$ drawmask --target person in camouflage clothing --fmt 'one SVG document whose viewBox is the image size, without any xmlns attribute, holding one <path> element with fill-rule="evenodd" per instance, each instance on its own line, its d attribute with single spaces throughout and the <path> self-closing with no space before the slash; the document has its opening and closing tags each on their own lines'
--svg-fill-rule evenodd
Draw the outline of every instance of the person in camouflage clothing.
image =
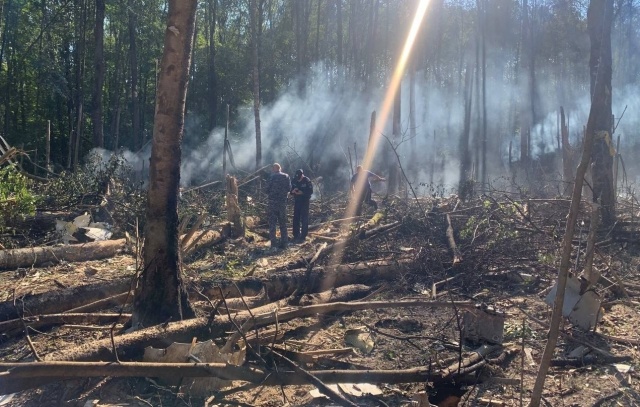
<svg viewBox="0 0 640 407">
<path fill-rule="evenodd" d="M 287 200 L 289 192 L 291 189 L 291 181 L 289 175 L 281 171 L 281 165 L 275 162 L 272 167 L 272 173 L 266 184 L 266 190 L 268 198 L 268 212 L 269 234 L 272 248 L 276 248 L 278 244 L 276 236 L 276 226 L 279 225 L 281 234 L 280 245 L 281 248 L 286 248 L 288 242 L 287 231 Z"/>
</svg>

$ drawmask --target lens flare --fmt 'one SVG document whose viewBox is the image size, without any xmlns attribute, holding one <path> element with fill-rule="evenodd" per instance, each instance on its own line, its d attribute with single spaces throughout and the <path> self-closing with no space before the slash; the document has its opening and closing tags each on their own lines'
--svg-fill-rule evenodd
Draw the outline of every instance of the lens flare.
<svg viewBox="0 0 640 407">
<path fill-rule="evenodd" d="M 414 45 L 416 38 L 421 26 L 429 4 L 431 0 L 420 0 L 412 24 L 390 81 L 378 115 L 379 120 L 377 120 L 366 152 L 362 162 L 363 169 L 369 169 L 382 136 L 382 132 L 392 108 L 394 99 L 402 80 L 403 75 Z M 344 245 L 335 244 L 331 259 L 329 264 L 336 264 L 340 263 L 343 257 L 344 249 Z M 344 218 L 348 219 L 354 216 L 357 208 L 358 204 L 356 199 L 351 199 L 347 207 Z M 363 193 L 365 183 L 358 182 L 353 196 L 358 197 Z M 323 285 L 325 289 L 333 286 L 333 282 L 328 281 Z"/>
</svg>

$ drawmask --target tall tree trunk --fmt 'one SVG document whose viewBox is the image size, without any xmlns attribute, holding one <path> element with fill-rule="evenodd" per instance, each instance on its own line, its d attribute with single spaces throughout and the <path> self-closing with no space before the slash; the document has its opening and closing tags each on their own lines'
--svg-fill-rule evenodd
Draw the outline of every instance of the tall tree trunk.
<svg viewBox="0 0 640 407">
<path fill-rule="evenodd" d="M 83 88 L 85 69 L 84 61 L 85 59 L 85 41 L 86 5 L 86 0 L 78 0 L 76 4 L 77 13 L 80 17 L 76 27 L 76 48 L 75 68 L 76 98 L 76 130 L 74 134 L 73 147 L 73 158 L 72 167 L 75 171 L 78 167 L 84 126 L 83 113 L 84 103 L 84 86 Z"/>
<path fill-rule="evenodd" d="M 319 41 L 320 33 L 321 12 L 322 0 L 318 0 L 317 8 L 316 23 L 315 47 L 314 52 L 314 61 L 319 61 L 320 59 Z"/>
<path fill-rule="evenodd" d="M 258 14 L 259 7 L 258 2 L 262 0 L 251 0 L 251 22 L 252 44 L 252 63 L 253 67 L 252 72 L 253 79 L 254 117 L 255 128 L 256 150 L 256 170 L 262 167 L 262 145 L 261 134 L 260 111 L 260 90 L 259 67 L 259 33 L 260 29 L 259 24 L 260 20 Z"/>
<path fill-rule="evenodd" d="M 365 90 L 369 89 L 372 85 L 373 78 L 375 74 L 374 61 L 375 61 L 374 54 L 374 48 L 376 34 L 378 9 L 379 5 L 379 0 L 375 0 L 377 1 L 369 3 L 368 24 L 365 53 L 363 60 L 364 60 L 364 70 Z"/>
<path fill-rule="evenodd" d="M 209 59 L 208 63 L 209 75 L 209 90 L 208 94 L 209 106 L 209 125 L 211 129 L 215 128 L 217 124 L 218 97 L 217 92 L 217 75 L 215 66 L 216 60 L 215 32 L 216 28 L 217 10 L 217 0 L 209 0 L 209 8 L 208 15 L 209 19 L 208 54 Z"/>
<path fill-rule="evenodd" d="M 602 210 L 602 224 L 606 227 L 612 227 L 615 221 L 615 192 L 613 182 L 613 159 L 615 155 L 615 149 L 612 138 L 613 123 L 612 116 L 612 90 L 611 86 L 612 72 L 611 29 L 613 17 L 613 0 L 591 0 L 588 11 L 588 29 L 591 42 L 590 67 L 592 104 L 596 105 L 594 125 L 595 136 L 591 162 L 593 186 L 593 200 L 600 202 Z"/>
<path fill-rule="evenodd" d="M 297 0 L 293 2 L 294 12 L 294 20 L 296 49 L 296 66 L 298 77 L 298 89 L 300 92 L 304 92 L 306 85 L 307 53 L 308 25 L 308 20 L 309 0 Z"/>
<path fill-rule="evenodd" d="M 342 0 L 336 0 L 336 7 L 337 29 L 337 62 L 340 72 L 342 72 L 343 58 L 343 29 L 342 6 Z"/>
<path fill-rule="evenodd" d="M 527 104 L 531 99 L 528 95 L 530 90 L 529 86 L 531 82 L 529 80 L 526 86 L 523 86 L 523 96 L 520 102 L 519 120 L 520 142 L 520 161 L 525 170 L 528 169 L 529 151 L 529 146 L 528 142 L 532 119 L 531 114 L 531 108 L 527 109 Z M 530 48 L 531 45 L 529 37 L 530 33 L 529 8 L 527 0 L 523 0 L 522 5 L 522 12 L 523 18 L 522 22 L 520 46 L 520 58 L 518 61 L 518 68 L 521 63 L 521 59 L 527 59 L 530 63 L 531 59 L 526 57 L 533 51 Z M 519 80 L 523 81 L 523 77 L 518 77 Z"/>
<path fill-rule="evenodd" d="M 130 48 L 129 51 L 130 73 L 130 91 L 131 103 L 132 125 L 132 145 L 134 150 L 138 150 L 141 146 L 140 121 L 138 86 L 138 57 L 136 39 L 136 33 L 137 21 L 136 12 L 134 6 L 134 0 L 128 0 L 129 19 L 128 24 Z"/>
<path fill-rule="evenodd" d="M 412 173 L 417 169 L 417 142 L 416 105 L 415 95 L 416 91 L 416 60 L 415 56 L 412 56 L 409 67 L 409 133 L 411 150 L 409 158 L 409 167 Z"/>
<path fill-rule="evenodd" d="M 180 320 L 194 315 L 183 284 L 179 249 L 177 208 L 180 176 L 181 150 L 181 142 L 184 131 L 185 104 L 191 59 L 197 0 L 170 0 L 167 24 L 164 40 L 164 50 L 160 68 L 150 167 L 150 175 L 145 233 L 144 266 L 139 287 L 136 291 L 132 321 L 135 326 L 148 326 L 171 320 Z"/>
<path fill-rule="evenodd" d="M 119 147 L 119 127 L 122 107 L 121 108 L 123 90 L 124 90 L 124 77 L 123 72 L 125 71 L 122 66 L 123 62 L 122 58 L 121 58 L 123 46 L 122 34 L 118 31 L 115 35 L 115 53 L 113 65 L 113 69 L 109 87 L 110 89 L 109 95 L 111 116 L 110 121 L 110 129 L 109 133 L 111 138 L 109 145 L 113 150 L 117 150 Z"/>
<path fill-rule="evenodd" d="M 394 147 L 400 145 L 401 131 L 401 86 L 398 86 L 394 99 L 392 125 L 392 142 Z M 388 190 L 388 194 L 394 194 L 398 191 L 400 176 L 399 165 L 396 156 L 392 154 L 388 154 L 389 160 L 387 161 L 389 165 Z"/>
<path fill-rule="evenodd" d="M 103 122 L 102 117 L 102 95 L 104 80 L 105 69 L 104 56 L 104 30 L 105 8 L 105 0 L 96 0 L 95 22 L 94 35 L 95 40 L 94 61 L 95 76 L 94 80 L 93 99 L 93 146 L 102 148 L 104 145 Z"/>
<path fill-rule="evenodd" d="M 486 83 L 486 69 L 487 65 L 486 60 L 486 2 L 482 0 L 479 0 L 480 15 L 479 15 L 481 35 L 481 59 L 482 81 L 481 85 L 482 99 L 482 117 L 481 140 L 481 189 L 483 193 L 485 192 L 488 179 L 487 158 L 487 146 L 488 142 L 487 125 L 487 106 Z"/>
<path fill-rule="evenodd" d="M 591 0 L 588 12 L 588 28 L 591 38 L 591 56 L 590 65 L 592 74 L 592 97 L 590 111 L 586 128 L 581 159 L 576 171 L 576 175 L 566 227 L 562 245 L 562 254 L 559 268 L 556 295 L 553 306 L 552 318 L 549 324 L 548 339 L 541 360 L 529 407 L 536 407 L 540 405 L 543 390 L 546 377 L 557 342 L 564 303 L 564 297 L 571 259 L 573 239 L 580 205 L 582 188 L 589 163 L 591 163 L 595 191 L 596 176 L 598 163 L 592 160 L 597 157 L 596 145 L 606 143 L 605 136 L 609 134 L 610 127 L 606 127 L 602 124 L 611 123 L 611 63 L 610 32 L 613 15 L 613 0 Z M 609 212 L 603 210 L 602 214 L 612 216 L 615 222 L 615 215 L 611 206 Z M 607 146 L 601 146 L 603 155 L 611 156 Z M 610 108 L 607 115 L 607 104 Z M 594 67 L 599 69 L 594 72 Z"/>
<path fill-rule="evenodd" d="M 560 125 L 563 171 L 563 195 L 569 195 L 573 189 L 574 175 L 573 152 L 569 140 L 569 131 L 566 122 L 564 109 L 561 106 L 560 111 L 561 121 Z"/>
<path fill-rule="evenodd" d="M 460 138 L 459 150 L 460 160 L 460 179 L 458 189 L 458 193 L 461 199 L 465 200 L 469 199 L 472 193 L 471 165 L 472 161 L 469 147 L 471 120 L 473 80 L 473 70 L 470 62 L 467 66 L 465 75 L 464 96 L 464 125 L 462 134 Z"/>
</svg>

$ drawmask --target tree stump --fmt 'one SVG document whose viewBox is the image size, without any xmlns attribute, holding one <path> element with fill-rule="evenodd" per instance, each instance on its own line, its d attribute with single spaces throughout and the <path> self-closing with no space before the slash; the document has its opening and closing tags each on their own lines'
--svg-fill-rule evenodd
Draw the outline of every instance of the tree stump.
<svg viewBox="0 0 640 407">
<path fill-rule="evenodd" d="M 236 178 L 227 174 L 226 179 L 226 195 L 227 217 L 231 227 L 230 230 L 231 238 L 239 238 L 245 236 L 245 224 L 238 202 L 238 188 Z"/>
</svg>

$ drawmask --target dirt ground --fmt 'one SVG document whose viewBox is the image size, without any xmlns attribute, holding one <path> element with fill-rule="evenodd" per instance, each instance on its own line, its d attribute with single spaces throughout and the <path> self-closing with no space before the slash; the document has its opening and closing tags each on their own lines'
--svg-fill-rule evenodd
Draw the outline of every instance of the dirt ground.
<svg viewBox="0 0 640 407">
<path fill-rule="evenodd" d="M 552 309 L 543 301 L 557 275 L 563 214 L 566 204 L 540 203 L 525 216 L 509 201 L 488 200 L 464 204 L 449 202 L 429 202 L 431 210 L 424 222 L 416 208 L 398 208 L 388 203 L 383 224 L 398 220 L 400 227 L 378 236 L 349 244 L 342 263 L 410 254 L 415 260 L 410 267 L 399 267 L 394 281 L 367 281 L 376 291 L 367 301 L 413 299 L 486 303 L 505 313 L 504 336 L 501 351 L 509 350 L 503 359 L 495 360 L 500 352 L 487 356 L 489 362 L 462 382 L 439 385 L 436 389 L 429 383 L 386 384 L 373 383 L 360 389 L 344 384 L 335 389 L 358 406 L 429 406 L 416 401 L 424 391 L 435 406 L 527 406 L 544 347 Z M 586 332 L 565 320 L 554 356 L 559 366 L 549 368 L 542 403 L 548 406 L 640 406 L 640 380 L 638 359 L 640 290 L 638 241 L 603 238 L 593 263 L 607 277 L 625 287 L 624 296 L 615 295 L 609 287 L 598 285 L 597 290 L 603 303 L 601 319 L 594 331 Z M 438 370 L 479 348 L 483 343 L 461 342 L 458 310 L 446 308 L 412 308 L 366 310 L 294 319 L 278 327 L 286 334 L 279 344 L 295 351 L 353 348 L 350 353 L 322 358 L 302 366 L 306 369 L 404 369 L 422 367 Z M 50 384 L 0 398 L 0 406 L 286 406 L 325 406 L 338 405 L 321 395 L 311 385 L 271 387 L 234 382 L 229 388 L 202 396 L 191 395 L 186 388 L 177 389 L 152 378 L 89 378 Z M 247 275 L 264 276 L 300 257 L 313 255 L 328 236 L 339 238 L 341 232 L 329 226 L 317 229 L 306 242 L 272 254 L 259 224 L 249 241 L 227 241 L 185 260 L 185 274 L 189 287 L 195 287 L 215 275 L 241 278 Z M 0 301 L 7 302 L 23 296 L 136 276 L 136 263 L 131 252 L 108 259 L 11 270 L 0 272 Z M 29 332 L 35 348 L 40 355 L 109 336 L 109 327 L 68 327 L 63 325 Z M 24 334 L 12 337 L 0 332 L 0 359 L 5 362 L 34 360 Z M 449 214 L 462 259 L 455 263 L 446 241 L 446 222 L 441 214 Z M 573 260 L 584 251 L 588 226 L 583 226 L 576 237 Z M 627 358 L 614 362 L 602 361 L 592 347 Z M 364 333 L 360 348 L 347 340 L 355 328 Z M 207 301 L 194 303 L 201 315 L 207 313 Z M 572 352 L 581 356 L 568 364 L 567 359 Z M 587 210 L 579 221 L 588 225 Z M 103 312 L 121 312 L 120 306 Z M 438 282 L 435 299 L 431 287 Z M 259 365 L 254 358 L 247 363 Z"/>
</svg>

